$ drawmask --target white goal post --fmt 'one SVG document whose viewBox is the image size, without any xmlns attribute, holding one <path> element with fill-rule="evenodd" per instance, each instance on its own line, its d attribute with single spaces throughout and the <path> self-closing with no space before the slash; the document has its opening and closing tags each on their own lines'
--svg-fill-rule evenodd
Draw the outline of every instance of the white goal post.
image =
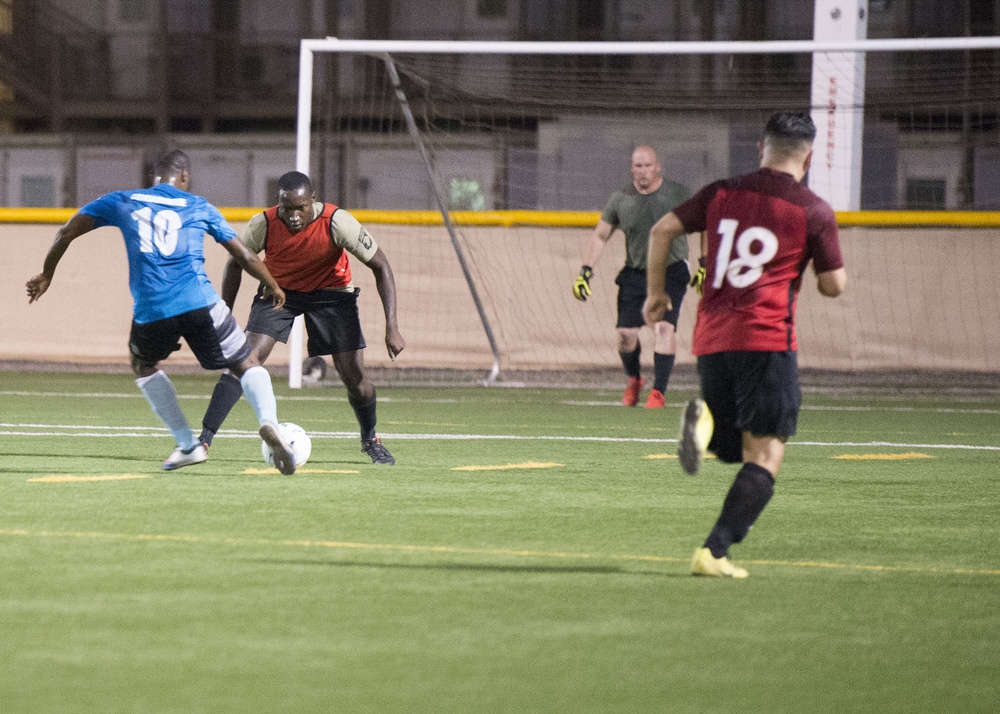
<svg viewBox="0 0 1000 714">
<path fill-rule="evenodd" d="M 397 54 L 418 55 L 573 55 L 578 56 L 751 55 L 812 54 L 814 81 L 810 105 L 818 126 L 825 126 L 842 112 L 857 113 L 864 108 L 847 102 L 834 106 L 821 92 L 817 97 L 816 73 L 821 66 L 836 68 L 837 57 L 853 59 L 856 55 L 878 52 L 921 52 L 987 50 L 1000 50 L 1000 37 L 961 37 L 953 38 L 766 41 L 748 42 L 711 41 L 659 42 L 588 42 L 430 41 L 309 39 L 301 40 L 300 51 L 296 140 L 296 170 L 310 175 L 311 137 L 313 129 L 314 59 L 317 53 L 373 56 L 388 59 Z M 830 183 L 845 186 L 858 183 L 860 169 L 860 152 L 860 133 L 856 133 L 854 142 L 827 143 L 828 137 L 820 137 L 830 165 L 847 174 L 833 179 Z M 296 323 L 289 342 L 289 385 L 296 388 L 302 386 L 303 346 L 303 328 L 301 317 Z M 840 87 L 842 97 L 863 97 L 864 71 L 842 74 L 860 85 Z M 835 208 L 852 211 L 857 206 L 839 205 L 832 199 Z M 849 158 L 833 160 L 828 154 L 832 151 Z M 447 225 L 448 207 L 439 205 Z M 822 187 L 813 188 L 823 196 Z M 483 321 L 488 335 L 490 326 Z M 815 61 L 820 56 L 825 62 Z"/>
</svg>

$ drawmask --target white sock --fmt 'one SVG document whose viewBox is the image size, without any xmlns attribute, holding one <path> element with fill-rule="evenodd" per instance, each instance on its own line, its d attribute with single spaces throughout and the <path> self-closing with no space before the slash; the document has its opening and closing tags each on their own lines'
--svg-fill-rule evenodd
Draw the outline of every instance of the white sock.
<svg viewBox="0 0 1000 714">
<path fill-rule="evenodd" d="M 164 423 L 172 433 L 178 446 L 186 450 L 194 446 L 197 441 L 178 403 L 174 386 L 166 374 L 159 370 L 152 375 L 137 379 L 136 383 L 147 399 L 155 413 Z"/>
<path fill-rule="evenodd" d="M 265 420 L 278 424 L 276 400 L 270 376 L 266 369 L 261 366 L 256 366 L 246 370 L 240 381 L 243 389 L 244 395 L 254 410 L 261 425 Z"/>
</svg>

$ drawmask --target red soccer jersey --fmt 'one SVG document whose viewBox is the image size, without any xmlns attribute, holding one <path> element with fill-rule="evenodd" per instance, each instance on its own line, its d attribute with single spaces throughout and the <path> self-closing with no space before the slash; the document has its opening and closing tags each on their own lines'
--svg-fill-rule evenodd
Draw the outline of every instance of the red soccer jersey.
<svg viewBox="0 0 1000 714">
<path fill-rule="evenodd" d="M 331 219 L 338 206 L 326 203 L 322 214 L 297 233 L 291 233 L 285 224 L 277 217 L 277 205 L 264 211 L 267 225 L 264 263 L 282 289 L 309 292 L 321 289 L 336 289 L 348 286 L 352 280 L 347 252 L 334 244 L 331 234 Z"/>
<path fill-rule="evenodd" d="M 767 169 L 761 169 L 753 173 L 712 183 L 674 210 L 688 233 L 708 231 L 705 283 L 697 314 L 692 351 L 697 356 L 727 351 L 785 351 L 798 349 L 795 328 L 796 298 L 806 266 L 812 260 L 817 273 L 843 268 L 835 216 L 832 207 L 789 174 Z"/>
</svg>

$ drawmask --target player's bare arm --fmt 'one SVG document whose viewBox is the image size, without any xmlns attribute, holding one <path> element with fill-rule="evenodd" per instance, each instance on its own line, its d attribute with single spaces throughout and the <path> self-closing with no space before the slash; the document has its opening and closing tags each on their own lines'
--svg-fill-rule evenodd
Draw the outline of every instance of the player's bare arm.
<svg viewBox="0 0 1000 714">
<path fill-rule="evenodd" d="M 221 285 L 220 293 L 223 300 L 232 311 L 237 296 L 241 286 L 243 269 L 238 261 L 231 255 L 227 260 L 224 270 Z"/>
<path fill-rule="evenodd" d="M 376 287 L 383 305 L 386 323 L 386 331 L 385 342 L 389 356 L 393 360 L 405 347 L 405 341 L 398 328 L 396 304 L 396 288 L 392 269 L 382 249 L 378 248 L 374 254 L 365 264 L 373 271 L 376 283 Z"/>
<path fill-rule="evenodd" d="M 840 295 L 846 286 L 847 278 L 846 270 L 842 267 L 834 270 L 817 273 L 817 287 L 819 292 L 826 297 L 836 297 Z"/>
<path fill-rule="evenodd" d="M 593 267 L 599 259 L 615 227 L 601 219 L 598 223 L 584 247 L 582 268 L 573 285 L 573 294 L 578 300 L 585 301 L 591 295 L 590 280 L 593 274 Z"/>
<path fill-rule="evenodd" d="M 56 267 L 72 241 L 95 228 L 93 219 L 89 214 L 77 213 L 58 231 L 44 261 L 42 272 L 27 281 L 26 288 L 29 299 L 29 305 L 42 296 L 47 290 L 51 283 Z"/>
<path fill-rule="evenodd" d="M 685 234 L 684 226 L 672 211 L 663 216 L 653 227 L 650 232 L 647 262 L 647 298 L 643 307 L 643 316 L 646 323 L 651 327 L 658 321 L 663 313 L 672 309 L 672 302 L 665 288 L 665 273 L 669 254 L 674 240 Z"/>
<path fill-rule="evenodd" d="M 599 220 L 588 241 L 585 247 L 583 255 L 583 264 L 592 267 L 598 262 L 614 230 L 615 227 L 603 220 Z"/>
<path fill-rule="evenodd" d="M 286 300 L 285 293 L 277 283 L 267 268 L 257 255 L 246 246 L 240 238 L 234 238 L 222 244 L 241 267 L 249 274 L 264 283 L 270 291 L 273 298 L 275 310 L 283 307 Z"/>
</svg>

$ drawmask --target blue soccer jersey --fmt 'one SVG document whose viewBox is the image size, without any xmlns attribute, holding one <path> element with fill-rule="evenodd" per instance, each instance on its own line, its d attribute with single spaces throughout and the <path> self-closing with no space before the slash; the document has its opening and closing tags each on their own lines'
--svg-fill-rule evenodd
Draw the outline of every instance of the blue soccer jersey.
<svg viewBox="0 0 1000 714">
<path fill-rule="evenodd" d="M 183 191 L 168 184 L 159 184 L 150 188 L 112 192 L 85 205 L 80 211 L 94 218 L 95 227 L 114 226 L 121 230 L 126 246 L 129 264 L 129 284 L 134 303 L 134 321 L 141 324 L 149 323 L 215 304 L 221 299 L 204 272 L 203 240 L 206 232 L 219 243 L 225 243 L 237 235 L 218 210 L 203 198 Z"/>
</svg>

